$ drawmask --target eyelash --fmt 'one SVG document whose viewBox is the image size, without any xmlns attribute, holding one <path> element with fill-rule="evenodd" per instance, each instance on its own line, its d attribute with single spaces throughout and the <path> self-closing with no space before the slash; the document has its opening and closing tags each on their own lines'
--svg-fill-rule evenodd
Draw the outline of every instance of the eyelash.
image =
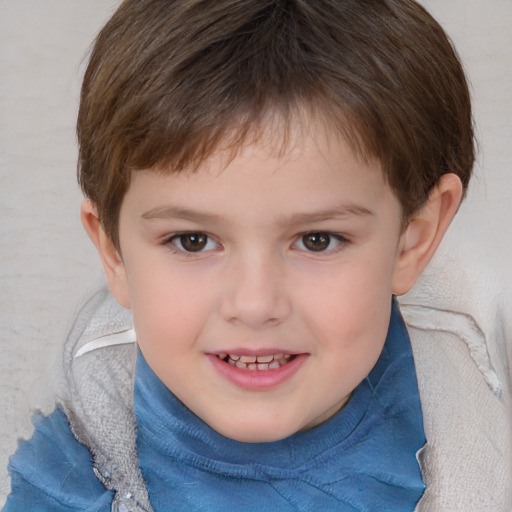
<svg viewBox="0 0 512 512">
<path fill-rule="evenodd" d="M 346 237 L 340 234 L 324 231 L 311 231 L 300 235 L 294 245 L 301 244 L 304 246 L 303 251 L 312 254 L 316 254 L 335 253 L 342 249 L 349 241 Z M 309 249 L 306 247 L 304 241 L 308 237 L 316 237 L 318 241 L 319 250 Z M 334 240 L 337 244 L 334 248 L 328 248 Z M 322 249 L 322 238 L 324 239 L 323 242 L 328 244 L 327 247 Z"/>
<path fill-rule="evenodd" d="M 220 246 L 211 236 L 206 233 L 198 231 L 193 231 L 189 232 L 183 232 L 174 234 L 166 239 L 162 245 L 170 245 L 174 247 L 175 252 L 178 252 L 182 254 L 193 256 L 204 252 L 213 250 L 220 247 Z M 205 245 L 196 251 L 192 250 L 188 250 L 183 246 L 185 237 L 193 238 L 191 237 L 196 237 L 199 239 L 203 237 L 205 238 Z M 213 242 L 216 246 L 213 248 L 211 247 L 205 250 L 207 246 Z M 178 246 L 176 242 L 180 243 L 181 247 Z"/>
<path fill-rule="evenodd" d="M 319 254 L 334 253 L 342 249 L 349 241 L 346 237 L 340 234 L 326 231 L 311 231 L 298 235 L 297 240 L 293 243 L 292 247 L 297 247 L 300 243 L 303 247 L 298 249 L 310 254 Z M 217 249 L 221 247 L 211 236 L 204 232 L 198 231 L 184 232 L 176 233 L 164 240 L 163 245 L 173 245 L 174 251 L 189 256 L 197 255 Z M 184 245 L 186 237 L 189 237 L 189 241 L 195 237 L 199 240 L 199 243 L 204 242 L 204 245 L 197 250 L 188 250 Z M 319 246 L 318 250 L 306 247 L 305 240 L 308 236 Z M 336 244 L 334 248 L 329 248 L 334 240 Z M 208 247 L 211 243 L 215 244 L 215 247 Z M 318 241 L 314 241 L 315 237 Z M 323 247 L 326 243 L 327 247 Z"/>
</svg>

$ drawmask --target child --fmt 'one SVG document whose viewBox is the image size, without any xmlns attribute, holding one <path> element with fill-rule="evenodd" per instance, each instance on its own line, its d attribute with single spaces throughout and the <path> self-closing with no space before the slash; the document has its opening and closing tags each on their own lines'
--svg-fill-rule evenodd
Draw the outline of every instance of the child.
<svg viewBox="0 0 512 512">
<path fill-rule="evenodd" d="M 496 489 L 473 484 L 474 468 L 461 467 L 458 475 L 445 474 L 455 466 L 442 435 L 437 434 L 432 396 L 450 389 L 420 386 L 421 404 L 417 381 L 435 361 L 426 357 L 421 333 L 410 341 L 394 297 L 408 292 L 429 262 L 456 212 L 469 181 L 474 158 L 469 94 L 461 66 L 441 27 L 413 1 L 326 0 L 317 2 L 248 0 L 185 1 L 125 0 L 99 35 L 84 80 L 78 124 L 80 182 L 87 198 L 82 205 L 82 220 L 103 261 L 111 294 L 101 290 L 84 305 L 66 345 L 68 396 L 50 417 L 37 419 L 33 440 L 21 445 L 11 462 L 12 493 L 4 510 L 384 510 L 466 510 L 477 502 L 480 510 L 503 510 L 508 500 L 500 482 L 505 466 L 502 444 L 481 434 L 474 441 L 492 449 L 478 468 L 494 478 Z M 476 383 L 473 396 L 482 415 L 502 424 L 498 385 L 483 377 Z M 419 312 L 410 322 L 428 331 L 429 314 Z M 449 431 L 466 419 L 465 415 L 444 426 Z M 456 488 L 460 482 L 472 481 L 469 491 Z"/>
</svg>

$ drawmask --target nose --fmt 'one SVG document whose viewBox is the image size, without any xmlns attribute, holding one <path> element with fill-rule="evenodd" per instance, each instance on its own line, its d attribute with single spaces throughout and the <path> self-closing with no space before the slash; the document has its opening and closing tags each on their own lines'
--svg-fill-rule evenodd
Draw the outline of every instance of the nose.
<svg viewBox="0 0 512 512">
<path fill-rule="evenodd" d="M 221 307 L 221 313 L 224 319 L 231 323 L 243 325 L 252 328 L 261 328 L 280 324 L 288 318 L 292 310 L 291 299 L 287 290 L 285 274 L 282 267 L 282 263 L 277 258 L 267 257 L 263 255 L 253 255 L 249 257 L 239 257 L 226 271 Z"/>
</svg>

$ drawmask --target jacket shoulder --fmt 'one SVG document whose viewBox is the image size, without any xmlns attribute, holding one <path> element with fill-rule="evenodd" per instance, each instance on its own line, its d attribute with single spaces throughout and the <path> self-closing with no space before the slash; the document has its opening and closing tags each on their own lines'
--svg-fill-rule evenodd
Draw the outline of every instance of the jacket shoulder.
<svg viewBox="0 0 512 512">
<path fill-rule="evenodd" d="M 471 510 L 509 510 L 511 505 L 508 468 L 509 440 L 508 413 L 504 397 L 507 384 L 502 381 L 488 350 L 489 340 L 474 318 L 466 313 L 417 305 L 402 305 L 402 311 L 410 335 L 417 375 L 427 443 L 419 458 L 427 488 L 418 508 L 420 512 L 438 510 L 462 511 Z"/>
</svg>

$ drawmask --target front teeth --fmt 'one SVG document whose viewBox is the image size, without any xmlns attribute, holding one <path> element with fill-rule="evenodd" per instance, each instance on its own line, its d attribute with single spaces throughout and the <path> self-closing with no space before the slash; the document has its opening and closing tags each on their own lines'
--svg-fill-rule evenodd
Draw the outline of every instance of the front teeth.
<svg viewBox="0 0 512 512">
<path fill-rule="evenodd" d="M 288 362 L 292 356 L 289 354 L 279 354 L 260 356 L 252 356 L 233 354 L 220 354 L 220 358 L 224 360 L 228 363 L 241 369 L 256 370 L 262 371 L 266 370 L 279 368 Z"/>
</svg>

